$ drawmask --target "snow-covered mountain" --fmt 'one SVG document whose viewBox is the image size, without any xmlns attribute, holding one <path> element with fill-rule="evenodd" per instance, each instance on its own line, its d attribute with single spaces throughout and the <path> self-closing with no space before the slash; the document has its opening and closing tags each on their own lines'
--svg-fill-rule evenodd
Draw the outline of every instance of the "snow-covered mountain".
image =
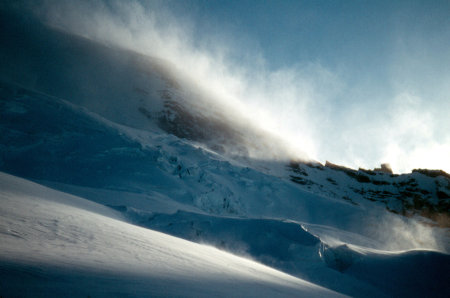
<svg viewBox="0 0 450 298">
<path fill-rule="evenodd" d="M 215 151 L 229 155 L 250 155 L 257 158 L 264 157 L 269 151 L 273 155 L 286 155 L 286 150 L 279 138 L 267 134 L 246 119 L 238 109 L 203 90 L 190 78 L 178 72 L 175 65 L 157 58 L 144 56 L 134 52 L 111 45 L 97 43 L 85 38 L 68 34 L 54 28 L 48 28 L 32 18 L 18 18 L 13 15 L 4 13 L 1 22 L 1 33 L 7 47 L 1 47 L 0 56 L 3 62 L 0 68 L 0 79 L 11 81 L 26 88 L 67 100 L 74 104 L 82 106 L 116 123 L 140 129 L 149 130 L 159 129 L 179 137 L 199 142 Z"/>
<path fill-rule="evenodd" d="M 236 110 L 213 98 L 168 62 L 97 42 L 48 27 L 31 18 L 2 10 L 0 20 L 0 172 L 1 197 L 0 296 L 88 295 L 95 296 L 125 295 L 138 296 L 329 296 L 341 294 L 355 296 L 447 296 L 450 292 L 449 222 L 450 178 L 447 173 L 435 170 L 417 170 L 410 174 L 396 175 L 383 168 L 372 170 L 354 170 L 329 163 L 322 165 L 314 161 L 296 160 L 280 139 L 255 126 Z"/>
<path fill-rule="evenodd" d="M 328 196 L 344 199 L 355 205 L 362 204 L 367 200 L 384 205 L 388 211 L 408 217 L 415 216 L 419 221 L 448 228 L 450 224 L 449 220 L 450 200 L 450 175 L 442 170 L 415 169 L 411 174 L 394 175 L 386 164 L 377 169 L 371 170 L 362 169 L 356 170 L 337 165 L 328 162 L 324 165 L 309 162 L 303 163 L 291 162 L 288 166 L 293 173 L 289 175 L 293 182 L 303 185 L 309 190 L 318 194 L 324 193 Z"/>
<path fill-rule="evenodd" d="M 336 293 L 246 259 L 204 245 L 200 245 L 126 223 L 119 213 L 98 204 L 73 196 L 52 190 L 6 174 L 0 174 L 2 209 L 1 225 L 2 243 L 0 252 L 1 264 L 1 294 L 6 297 L 23 296 L 87 296 L 98 297 L 130 295 L 135 296 L 193 296 L 197 297 L 226 296 L 258 296 L 262 295 L 279 296 L 339 296 Z"/>
</svg>

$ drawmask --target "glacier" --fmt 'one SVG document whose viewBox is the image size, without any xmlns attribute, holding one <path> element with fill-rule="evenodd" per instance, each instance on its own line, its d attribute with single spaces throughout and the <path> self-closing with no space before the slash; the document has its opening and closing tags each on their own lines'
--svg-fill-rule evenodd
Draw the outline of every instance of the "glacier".
<svg viewBox="0 0 450 298">
<path fill-rule="evenodd" d="M 52 28 L 32 18 L 1 10 L 0 29 L 2 41 L 0 48 L 0 235 L 0 296 L 172 296 L 281 296 L 285 297 L 308 296 L 403 297 L 448 296 L 450 289 L 449 225 L 450 177 L 443 171 L 419 169 L 410 174 L 397 175 L 380 170 L 350 169 L 330 163 L 323 165 L 315 161 L 293 157 L 277 136 L 268 134 L 242 117 L 230 117 L 233 111 L 213 100 L 187 77 L 180 75 L 169 62 Z"/>
</svg>

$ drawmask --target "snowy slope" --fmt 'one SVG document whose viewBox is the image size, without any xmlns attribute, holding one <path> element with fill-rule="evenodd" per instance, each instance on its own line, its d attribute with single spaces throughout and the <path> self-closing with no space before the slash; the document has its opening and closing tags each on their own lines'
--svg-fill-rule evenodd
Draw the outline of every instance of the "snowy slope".
<svg viewBox="0 0 450 298">
<path fill-rule="evenodd" d="M 253 296 L 290 297 L 300 295 L 311 297 L 320 296 L 338 296 L 338 294 L 246 259 L 240 258 L 213 248 L 189 242 L 147 229 L 137 227 L 123 221 L 119 214 L 103 206 L 69 195 L 49 189 L 0 172 L 0 228 L 2 239 L 0 250 L 0 291 L 3 296 L 58 296 L 63 295 L 105 297 L 121 295 L 144 296 L 191 296 L 200 297 L 223 296 Z"/>
<path fill-rule="evenodd" d="M 450 175 L 441 170 L 416 169 L 410 174 L 395 175 L 390 171 L 384 171 L 380 169 L 370 170 L 363 169 L 355 170 L 327 162 L 325 166 L 317 163 L 291 162 L 288 167 L 289 171 L 289 178 L 303 188 L 315 193 L 345 200 L 355 205 L 365 205 L 370 206 L 376 204 L 383 207 L 390 212 L 410 217 L 414 216 L 419 220 L 427 223 L 444 227 L 450 227 Z"/>
<path fill-rule="evenodd" d="M 61 98 L 86 108 L 114 122 L 135 128 L 147 130 L 155 130 L 159 129 L 179 137 L 196 141 L 218 152 L 229 155 L 250 155 L 254 157 L 261 157 L 286 155 L 287 151 L 281 139 L 258 128 L 244 116 L 238 108 L 201 88 L 190 78 L 179 73 L 176 66 L 167 61 L 143 55 L 108 44 L 103 44 L 78 36 L 73 35 L 45 26 L 31 17 L 21 16 L 0 9 L 0 35 L 4 46 L 0 48 L 0 79 L 18 84 L 26 88 Z"/>
<path fill-rule="evenodd" d="M 427 293 L 440 293 L 445 285 L 440 278 L 427 279 L 428 275 L 444 277 L 448 266 L 448 256 L 437 253 L 420 251 L 395 254 L 389 258 L 385 257 L 387 250 L 423 247 L 446 249 L 448 241 L 439 228 L 423 227 L 386 212 L 384 208 L 368 208 L 304 191 L 291 181 L 258 171 L 159 132 L 140 131 L 119 125 L 64 101 L 2 82 L 0 101 L 2 113 L 0 120 L 2 152 L 2 168 L 10 173 L 34 179 L 58 189 L 75 194 L 114 208 L 129 222 L 193 241 L 212 245 L 290 273 L 327 288 L 355 296 L 379 296 L 388 293 L 410 294 L 422 289 Z M 378 284 L 384 275 L 371 269 L 374 274 L 367 274 L 365 269 L 373 265 L 372 260 L 377 260 L 376 265 L 397 266 L 400 271 L 396 280 L 390 278 Z M 444 271 L 433 265 L 426 271 L 417 266 L 429 260 L 444 265 Z M 416 264 L 413 271 L 406 264 Z M 21 252 L 21 256 L 29 256 L 28 252 Z M 396 262 L 404 258 L 409 262 Z"/>
<path fill-rule="evenodd" d="M 442 171 L 429 172 L 422 170 L 409 175 L 396 176 L 388 173 L 363 170 L 356 171 L 337 166 L 323 166 L 314 163 L 289 161 L 290 156 L 282 141 L 253 126 L 244 116 L 238 116 L 240 110 L 227 107 L 226 103 L 202 90 L 189 78 L 178 73 L 176 66 L 156 58 L 145 56 L 123 49 L 99 43 L 47 27 L 29 17 L 19 17 L 13 13 L 0 10 L 0 30 L 4 46 L 0 48 L 0 78 L 4 83 L 14 83 L 24 88 L 62 99 L 83 107 L 115 123 L 147 131 L 164 132 L 192 141 L 228 157 L 242 161 L 246 165 L 279 177 L 287 178 L 298 184 L 303 190 L 347 201 L 352 204 L 366 205 L 368 200 L 379 202 L 381 207 L 395 213 L 410 216 L 422 216 L 443 227 L 450 227 L 450 176 Z M 257 162 L 268 157 L 284 160 L 286 164 L 269 164 L 263 167 Z"/>
<path fill-rule="evenodd" d="M 1 91 L 0 144 L 2 149 L 1 169 L 12 174 L 41 181 L 47 184 L 97 200 L 103 204 L 114 206 L 125 206 L 153 212 L 166 212 L 157 208 L 165 208 L 171 212 L 181 210 L 220 215 L 287 219 L 328 226 L 370 236 L 374 247 L 379 248 L 404 249 L 422 247 L 445 249 L 447 243 L 432 242 L 432 234 L 440 231 L 425 228 L 418 230 L 405 219 L 400 219 L 394 214 L 387 213 L 384 206 L 356 205 L 332 196 L 326 196 L 325 192 L 316 194 L 281 176 L 276 169 L 285 167 L 282 163 L 262 164 L 275 170 L 259 170 L 259 163 L 253 168 L 196 147 L 189 143 L 163 133 L 137 130 L 115 124 L 105 119 L 59 99 L 5 83 L 0 83 Z M 379 231 L 380 217 L 384 225 L 383 230 L 405 229 L 414 237 L 398 234 L 396 242 Z M 95 194 L 100 189 L 122 192 L 126 197 L 123 201 L 105 193 L 104 197 Z M 130 196 L 140 196 L 150 203 L 144 204 L 138 199 L 130 200 Z M 79 188 L 94 188 L 93 193 Z M 336 173 L 333 178 L 338 180 Z"/>
<path fill-rule="evenodd" d="M 39 289 L 44 296 L 49 291 L 58 294 L 67 286 L 74 295 L 131 295 L 236 296 L 229 288 L 242 290 L 237 295 L 331 295 L 325 288 L 347 295 L 363 297 L 398 296 L 449 296 L 450 248 L 448 225 L 450 182 L 445 172 L 423 170 L 407 175 L 398 176 L 379 171 L 353 170 L 329 164 L 289 161 L 289 157 L 268 159 L 254 153 L 266 146 L 274 146 L 270 151 L 285 153 L 277 141 L 255 128 L 248 129 L 244 119 L 230 118 L 220 103 L 207 96 L 166 62 L 48 28 L 33 20 L 1 12 L 0 29 L 3 42 L 0 49 L 0 170 L 63 192 L 58 192 L 6 174 L 1 175 L 2 240 L 0 246 L 1 272 L 10 282 L 0 284 L 0 295 L 20 293 L 20 281 L 27 280 L 27 297 Z M 297 277 L 288 276 L 248 260 L 253 260 Z M 229 253 L 185 241 L 207 244 Z"/>
</svg>

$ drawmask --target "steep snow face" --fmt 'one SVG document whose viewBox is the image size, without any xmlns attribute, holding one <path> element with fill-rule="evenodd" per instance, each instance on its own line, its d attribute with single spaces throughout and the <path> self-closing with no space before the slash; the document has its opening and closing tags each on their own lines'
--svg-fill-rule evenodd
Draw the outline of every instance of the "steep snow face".
<svg viewBox="0 0 450 298">
<path fill-rule="evenodd" d="M 405 262 L 399 262 L 409 274 L 397 285 L 389 280 L 379 283 L 383 276 L 377 271 L 377 275 L 364 275 L 365 269 L 373 265 L 365 256 L 370 252 L 380 264 L 388 260 L 382 256 L 391 249 L 432 248 L 444 251 L 449 247 L 444 230 L 419 225 L 413 220 L 408 220 L 387 212 L 380 206 L 365 204 L 356 205 L 322 193 L 316 193 L 290 180 L 283 164 L 249 161 L 255 168 L 246 166 L 163 133 L 138 130 L 114 123 L 88 111 L 61 100 L 2 82 L 0 96 L 1 114 L 0 121 L 1 169 L 14 174 L 40 181 L 45 184 L 114 208 L 119 212 L 114 214 L 136 224 L 193 241 L 212 245 L 239 255 L 244 255 L 270 266 L 330 289 L 353 296 L 377 296 L 395 293 L 412 293 L 418 289 L 415 285 L 425 286 L 425 291 L 442 290 L 443 286 L 440 280 L 421 283 L 414 281 L 425 278 L 420 270 L 405 269 Z M 443 255 L 417 251 L 407 263 L 424 262 L 430 254 L 434 264 L 444 257 L 442 264 L 448 261 Z M 21 185 L 11 187 L 20 190 Z M 397 258 L 403 258 L 403 254 L 397 254 Z M 436 268 L 431 265 L 430 272 Z"/>
<path fill-rule="evenodd" d="M 7 296 L 30 296 L 39 297 L 59 295 L 106 297 L 121 295 L 132 296 L 181 296 L 200 297 L 223 296 L 254 296 L 267 295 L 275 297 L 291 297 L 299 295 L 311 297 L 340 296 L 334 292 L 251 261 L 205 246 L 193 243 L 123 222 L 119 214 L 106 207 L 35 184 L 0 172 L 0 230 L 2 237 L 0 248 L 0 294 Z"/>
<path fill-rule="evenodd" d="M 352 229 L 352 222 L 358 218 L 362 218 L 366 211 L 346 203 L 319 197 L 298 189 L 293 183 L 236 163 L 214 153 L 203 150 L 176 138 L 164 134 L 139 131 L 112 123 L 61 100 L 5 84 L 0 84 L 2 92 L 0 96 L 1 111 L 0 126 L 3 132 L 0 137 L 2 149 L 1 169 L 13 174 L 49 183 L 54 182 L 78 186 L 146 194 L 151 197 L 157 195 L 168 202 L 175 201 L 178 207 L 190 211 L 194 208 L 210 214 L 242 216 L 262 216 L 310 221 L 321 224 L 332 223 L 344 228 Z M 120 202 L 103 200 L 102 203 L 112 205 Z M 338 218 L 348 218 L 348 224 Z M 129 206 L 127 202 L 120 203 Z"/>
<path fill-rule="evenodd" d="M 303 188 L 315 193 L 345 200 L 357 206 L 362 205 L 370 206 L 376 204 L 380 205 L 390 212 L 416 218 L 424 223 L 449 228 L 450 224 L 450 175 L 440 170 L 430 170 L 418 169 L 409 174 L 396 175 L 391 172 L 376 170 L 367 170 L 363 169 L 355 170 L 329 163 L 324 166 L 312 163 L 299 163 L 291 162 L 288 168 L 290 179 Z"/>
<path fill-rule="evenodd" d="M 114 122 L 139 129 L 152 130 L 161 129 L 178 137 L 198 142 L 215 151 L 230 156 L 245 156 L 254 158 L 287 159 L 294 154 L 285 141 L 265 131 L 249 120 L 237 106 L 218 98 L 197 86 L 192 80 L 179 74 L 176 67 L 168 62 L 109 45 L 102 44 L 80 37 L 49 28 L 30 18 L 18 17 L 13 14 L 1 10 L 0 31 L 3 45 L 0 49 L 0 59 L 5 62 L 0 65 L 0 78 L 6 81 L 16 83 L 29 89 L 67 100 L 72 103 L 82 106 Z M 295 156 L 300 157 L 303 153 L 297 152 Z"/>
<path fill-rule="evenodd" d="M 429 210 L 448 219 L 449 182 L 444 172 L 420 170 L 410 175 L 397 176 L 374 171 L 353 170 L 329 164 L 325 166 L 312 162 L 286 162 L 266 159 L 254 154 L 263 147 L 287 157 L 283 145 L 233 117 L 220 105 L 211 107 L 206 95 L 164 62 L 46 28 L 32 20 L 21 19 L 2 12 L 0 34 L 6 41 L 0 48 L 0 106 L 0 171 L 4 171 L 101 204 L 97 205 L 63 194 L 3 175 L 2 222 L 8 241 L 0 243 L 4 272 L 11 273 L 9 293 L 18 293 L 21 278 L 27 280 L 31 295 L 45 279 L 45 287 L 58 294 L 62 287 L 79 280 L 85 282 L 82 287 L 70 286 L 79 295 L 120 293 L 116 286 L 118 282 L 124 284 L 123 293 L 163 295 L 169 286 L 173 295 L 233 295 L 221 286 L 242 288 L 242 295 L 254 295 L 252 285 L 264 283 L 273 277 L 254 282 L 252 269 L 226 269 L 224 263 L 215 263 L 211 258 L 235 264 L 213 250 L 158 233 L 154 230 L 242 255 L 329 289 L 352 296 L 433 295 L 448 293 L 449 243 L 448 226 L 435 218 L 423 219 Z M 105 284 L 108 292 L 95 288 L 95 284 Z M 314 295 L 303 288 L 294 294 Z M 144 266 L 155 263 L 153 274 Z M 133 293 L 132 286 L 139 282 L 138 293 Z M 226 273 L 225 281 L 218 277 L 221 270 Z M 35 258 L 28 246 L 35 248 L 38 253 Z M 68 274 L 67 266 L 77 269 Z M 395 278 L 384 273 L 395 272 Z"/>
<path fill-rule="evenodd" d="M 46 27 L 32 19 L 21 18 L 5 11 L 0 11 L 2 16 L 0 29 L 6 46 L 0 47 L 0 58 L 5 62 L 0 64 L 0 77 L 7 82 L 13 82 L 30 89 L 61 98 L 94 112 L 115 123 L 144 130 L 157 131 L 162 130 L 181 138 L 193 141 L 220 154 L 235 158 L 281 159 L 286 161 L 293 156 L 282 141 L 256 128 L 236 111 L 201 90 L 188 78 L 178 74 L 176 67 L 158 59 L 144 56 L 116 47 L 99 44 L 89 40 Z M 305 190 L 345 200 L 354 204 L 361 204 L 361 198 L 381 202 L 387 210 L 407 216 L 418 215 L 431 219 L 431 223 L 449 227 L 450 179 L 444 175 L 429 178 L 418 173 L 411 176 L 390 177 L 386 174 L 378 173 L 378 177 L 372 177 L 374 173 L 350 171 L 327 171 L 334 169 L 329 167 L 309 167 L 303 162 L 302 169 L 290 167 L 294 173 L 289 173 L 284 169 L 275 175 L 290 178 Z M 88 177 L 85 173 L 79 172 L 78 177 Z M 338 186 L 334 176 L 341 182 Z M 71 145 L 76 144 L 72 137 Z M 84 166 L 85 171 L 90 166 Z"/>
</svg>

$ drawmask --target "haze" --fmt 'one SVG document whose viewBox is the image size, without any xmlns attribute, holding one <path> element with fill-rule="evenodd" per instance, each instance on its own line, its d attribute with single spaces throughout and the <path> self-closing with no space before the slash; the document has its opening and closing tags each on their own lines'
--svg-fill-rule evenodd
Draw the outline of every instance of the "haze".
<svg viewBox="0 0 450 298">
<path fill-rule="evenodd" d="M 266 3 L 258 1 L 126 1 L 85 1 L 73 3 L 69 1 L 45 1 L 24 4 L 49 24 L 102 42 L 115 44 L 146 54 L 168 60 L 218 99 L 238 109 L 265 129 L 285 139 L 294 151 L 305 152 L 312 158 L 322 162 L 326 160 L 352 167 L 374 168 L 383 162 L 389 162 L 395 172 L 408 172 L 415 168 L 438 168 L 450 172 L 450 59 L 448 48 L 450 37 L 449 4 L 445 1 L 390 2 L 386 1 L 350 3 L 291 1 L 270 1 Z"/>
</svg>

